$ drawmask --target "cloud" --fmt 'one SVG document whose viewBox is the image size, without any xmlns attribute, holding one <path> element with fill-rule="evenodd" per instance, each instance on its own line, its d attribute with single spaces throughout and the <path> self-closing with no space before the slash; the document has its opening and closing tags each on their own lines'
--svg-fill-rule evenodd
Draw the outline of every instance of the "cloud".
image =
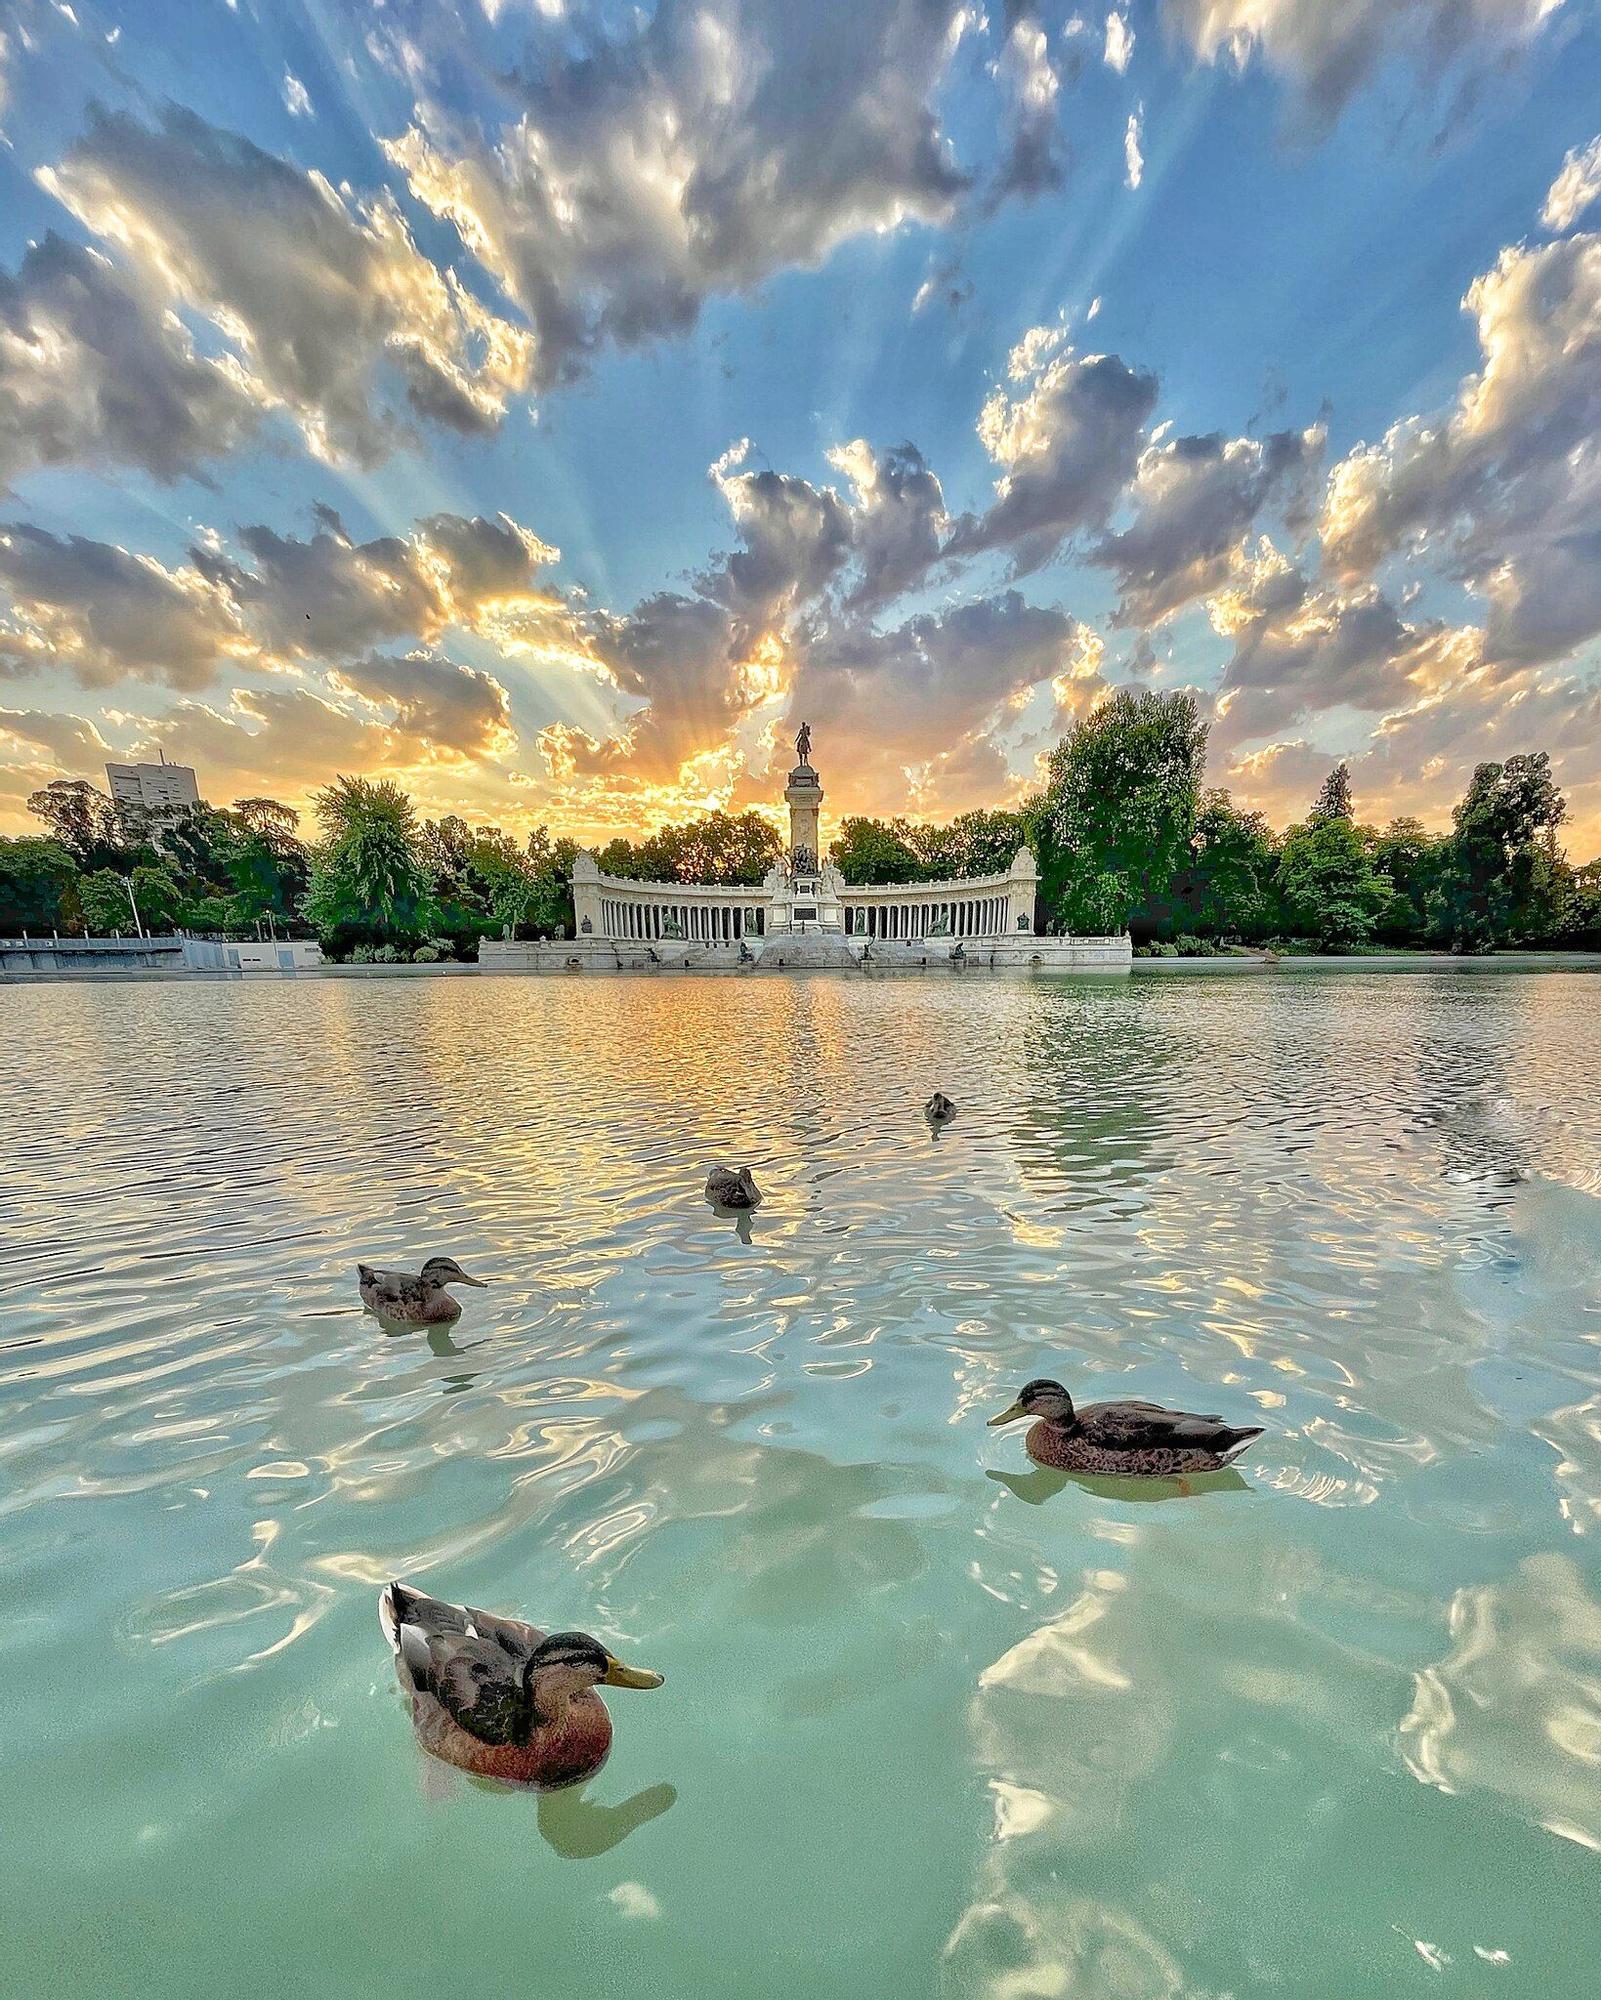
<svg viewBox="0 0 1601 2000">
<path fill-rule="evenodd" d="M 1221 747 L 1236 745 L 1328 712 L 1346 710 L 1379 714 L 1396 709 L 1426 692 L 1442 689 L 1480 665 L 1481 635 L 1474 629 L 1405 621 L 1385 593 L 1369 583 L 1346 591 L 1314 588 L 1300 569 L 1264 540 L 1255 551 L 1236 554 L 1232 585 L 1208 601 L 1213 628 L 1234 642 L 1218 691 L 1215 734 Z"/>
<path fill-rule="evenodd" d="M 1601 194 L 1601 137 L 1596 137 L 1586 147 L 1570 149 L 1565 156 L 1562 169 L 1550 187 L 1542 207 L 1540 220 L 1546 229 L 1555 233 L 1566 233 Z"/>
<path fill-rule="evenodd" d="M 440 753 L 465 758 L 508 757 L 517 746 L 506 689 L 490 674 L 429 652 L 414 652 L 400 658 L 373 654 L 361 662 L 341 664 L 334 675 L 335 685 L 388 712 L 387 725 L 395 739 L 409 738 L 414 748 L 408 762 L 426 761 Z"/>
<path fill-rule="evenodd" d="M 846 508 L 831 488 L 815 488 L 805 479 L 769 470 L 742 470 L 751 447 L 744 439 L 713 465 L 711 475 L 745 544 L 702 579 L 704 591 L 740 615 L 756 637 L 761 628 L 826 588 L 847 561 L 851 546 L 851 524 Z"/>
<path fill-rule="evenodd" d="M 1449 74 L 1485 74 L 1529 45 L 1563 5 L 1558 0 L 1362 0 L 1164 0 L 1167 20 L 1205 62 L 1227 61 L 1242 71 L 1256 54 L 1291 83 L 1309 126 L 1315 133 L 1335 121 L 1352 97 L 1386 64 L 1406 65 L 1430 82 Z"/>
<path fill-rule="evenodd" d="M 57 772 L 77 774 L 93 770 L 118 754 L 92 721 L 74 716 L 41 712 L 0 709 L 0 737 L 21 752 L 27 762 Z M 44 752 L 42 761 L 32 756 L 32 752 Z"/>
<path fill-rule="evenodd" d="M 0 271 L 0 487 L 39 466 L 73 463 L 133 465 L 169 482 L 239 445 L 261 417 L 260 398 L 237 367 L 198 355 L 186 330 L 99 254 L 51 233 L 25 253 L 14 277 Z"/>
<path fill-rule="evenodd" d="M 1120 75 L 1125 74 L 1130 63 L 1135 42 L 1135 33 L 1129 28 L 1125 14 L 1114 11 L 1108 13 L 1105 24 L 1104 59 L 1106 66 Z"/>
<path fill-rule="evenodd" d="M 938 557 L 949 523 L 941 484 L 916 447 L 909 443 L 877 452 L 862 438 L 828 452 L 829 462 L 851 482 L 850 537 L 858 575 L 846 599 L 846 609 L 859 610 L 888 602 L 921 580 Z"/>
<path fill-rule="evenodd" d="M 1129 525 L 1086 551 L 1090 560 L 1114 569 L 1119 589 L 1118 624 L 1128 626 L 1154 625 L 1227 582 L 1238 547 L 1271 497 L 1283 495 L 1298 520 L 1306 482 L 1320 459 L 1325 436 L 1320 426 L 1302 432 L 1277 432 L 1262 440 L 1211 435 L 1168 438 L 1143 449 L 1128 497 L 1133 512 Z"/>
<path fill-rule="evenodd" d="M 691 328 L 708 297 L 747 292 L 781 269 L 817 264 L 846 239 L 912 222 L 943 223 L 969 188 L 941 126 L 935 100 L 971 15 L 962 0 L 818 10 L 773 0 L 668 0 L 573 37 L 565 23 L 530 22 L 531 47 L 523 69 L 504 81 L 519 114 L 493 132 L 457 124 L 431 103 L 385 148 L 417 199 L 454 226 L 466 246 L 517 302 L 536 332 L 532 377 L 540 389 L 575 374 L 602 345 L 631 346 Z"/>
<path fill-rule="evenodd" d="M 38 178 L 86 227 L 119 248 L 151 310 L 170 305 L 206 318 L 230 346 L 235 371 L 256 401 L 286 409 L 319 455 L 373 464 L 393 446 L 404 429 L 394 410 L 397 393 L 414 416 L 470 434 L 492 430 L 531 376 L 531 339 L 418 251 L 394 199 L 385 193 L 364 204 L 339 192 L 318 172 L 307 172 L 178 106 L 167 105 L 154 129 L 128 115 L 92 107 L 88 128 L 57 167 L 41 169 Z"/>
<path fill-rule="evenodd" d="M 1138 189 L 1142 182 L 1144 162 L 1141 148 L 1143 104 L 1129 115 L 1125 131 L 1124 148 L 1126 185 L 1131 189 Z"/>
<path fill-rule="evenodd" d="M 318 506 L 316 532 L 304 540 L 261 524 L 245 525 L 236 537 L 249 565 L 234 561 L 219 546 L 196 546 L 190 553 L 195 566 L 232 602 L 241 621 L 274 656 L 340 659 L 398 639 L 418 638 L 431 643 L 451 624 L 502 640 L 521 614 L 544 607 L 552 600 L 534 586 L 535 573 L 559 554 L 506 515 L 493 520 L 443 513 L 420 520 L 409 536 L 384 536 L 358 543 L 334 511 Z"/>
<path fill-rule="evenodd" d="M 1031 12 L 1013 21 L 995 68 L 1007 99 L 1010 134 L 1009 150 L 991 191 L 992 202 L 1014 195 L 1027 198 L 1060 187 L 1065 179 L 1065 162 L 1058 117 L 1060 78 L 1050 56 L 1047 32 Z"/>
<path fill-rule="evenodd" d="M 198 568 L 167 569 L 153 559 L 80 536 L 59 537 L 24 523 L 0 523 L 0 673 L 22 674 L 58 667 L 88 687 L 105 687 L 132 676 L 187 690 L 204 686 L 226 662 L 246 657 L 254 650 L 226 593 Z"/>
<path fill-rule="evenodd" d="M 1463 380 L 1449 410 L 1396 424 L 1379 445 L 1357 448 L 1331 474 L 1321 522 L 1325 559 L 1343 577 L 1365 576 L 1396 549 L 1431 547 L 1447 570 L 1490 598 L 1490 654 L 1507 662 L 1557 659 L 1601 628 L 1601 572 L 1585 562 L 1601 501 L 1601 235 L 1581 234 L 1537 247 L 1514 246 L 1470 287 L 1463 305 L 1476 319 L 1483 366 Z"/>
<path fill-rule="evenodd" d="M 142 724 L 138 749 L 197 766 L 210 796 L 226 798 L 266 790 L 301 799 L 340 771 L 371 772 L 403 762 L 392 733 L 380 723 L 356 716 L 304 686 L 234 691 L 225 710 L 193 701 L 182 701 L 160 718 Z"/>
<path fill-rule="evenodd" d="M 284 105 L 292 117 L 310 117 L 315 115 L 311 100 L 305 86 L 298 77 L 286 69 L 282 81 L 282 94 Z"/>
<path fill-rule="evenodd" d="M 1081 356 L 1065 344 L 1061 329 L 1035 328 L 1013 349 L 1009 373 L 1019 389 L 1015 396 L 998 386 L 984 405 L 978 429 L 990 457 L 1003 468 L 994 503 L 982 515 L 962 517 L 949 540 L 948 553 L 959 556 L 1005 547 L 1018 576 L 1044 565 L 1075 533 L 1103 525 L 1119 492 L 1134 474 L 1144 425 L 1156 405 L 1157 379 L 1111 355 Z"/>
</svg>

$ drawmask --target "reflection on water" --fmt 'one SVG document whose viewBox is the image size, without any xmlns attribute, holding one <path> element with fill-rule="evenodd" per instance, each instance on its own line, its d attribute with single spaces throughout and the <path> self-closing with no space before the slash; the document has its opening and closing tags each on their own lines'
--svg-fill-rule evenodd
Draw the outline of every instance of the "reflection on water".
<svg viewBox="0 0 1601 2000">
<path fill-rule="evenodd" d="M 262 1966 L 317 1964 L 319 1990 L 374 1998 L 429 1978 L 740 2000 L 876 1994 L 999 2000 L 1401 1993 L 1426 1980 L 1515 1998 L 1601 1982 L 1595 1894 L 1601 1835 L 1601 1061 L 1593 980 L 1346 975 L 1271 981 L 517 980 L 5 989 L 0 1004 L 29 1109 L 0 1158 L 0 1642 L 12 1726 L 0 1736 L 6 1822 L 28 1832 L 0 1878 L 10 1994 L 256 1995 Z M 420 1771 L 372 1605 L 396 1573 L 451 1596 L 590 1631 L 668 1675 L 650 1705 L 614 1698 L 612 1758 L 588 1788 L 535 1798 Z M 1161 1483 L 1034 1469 L 982 1420 L 1039 1372 L 1082 1392 L 1259 1413 L 1267 1432 L 1237 1469 Z M 386 1329 L 357 1307 L 355 1259 L 408 1268 L 443 1250 L 497 1278 L 449 1327 Z M 750 1160 L 763 1209 L 719 1214 L 701 1198 L 707 1159 Z M 920 1116 L 934 1077 L 963 1107 L 943 1133 Z"/>
</svg>

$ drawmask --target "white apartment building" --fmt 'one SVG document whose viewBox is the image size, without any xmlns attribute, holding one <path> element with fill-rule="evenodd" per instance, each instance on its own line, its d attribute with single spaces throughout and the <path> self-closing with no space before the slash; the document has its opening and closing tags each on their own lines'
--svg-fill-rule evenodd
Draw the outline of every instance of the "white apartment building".
<svg viewBox="0 0 1601 2000">
<path fill-rule="evenodd" d="M 107 763 L 105 768 L 112 797 L 117 804 L 141 809 L 152 814 L 198 805 L 200 800 L 195 769 L 163 761 L 156 763 Z"/>
</svg>

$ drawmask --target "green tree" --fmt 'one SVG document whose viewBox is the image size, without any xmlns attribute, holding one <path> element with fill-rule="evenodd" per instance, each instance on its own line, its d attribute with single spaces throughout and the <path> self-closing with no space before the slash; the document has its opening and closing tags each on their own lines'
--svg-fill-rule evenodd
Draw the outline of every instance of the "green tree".
<svg viewBox="0 0 1601 2000">
<path fill-rule="evenodd" d="M 36 933 L 73 929 L 81 919 L 78 895 L 80 872 L 75 859 L 59 841 L 35 836 L 0 837 L 0 936 L 14 936 L 23 932 Z"/>
<path fill-rule="evenodd" d="M 1361 835 L 1349 818 L 1333 814 L 1290 831 L 1279 856 L 1278 889 L 1288 920 L 1297 934 L 1311 938 L 1328 951 L 1345 951 L 1367 942 L 1389 891 L 1375 869 Z"/>
<path fill-rule="evenodd" d="M 1453 812 L 1454 827 L 1430 913 L 1456 950 L 1481 951 L 1550 935 L 1556 922 L 1559 885 L 1555 831 L 1567 813 L 1564 800 L 1550 772 L 1548 755 L 1543 752 L 1478 765 L 1463 799 Z"/>
<path fill-rule="evenodd" d="M 123 823 L 111 798 L 84 779 L 54 781 L 28 798 L 28 810 L 47 823 L 55 840 L 71 855 L 81 870 L 94 871 L 131 867 L 135 850 L 126 837 Z"/>
<path fill-rule="evenodd" d="M 303 913 L 335 954 L 359 943 L 415 947 L 434 929 L 437 915 L 420 829 L 409 797 L 391 781 L 342 776 L 316 794 L 314 802 L 325 839 L 314 857 Z"/>
<path fill-rule="evenodd" d="M 1198 806 L 1190 859 L 1177 873 L 1170 904 L 1160 928 L 1166 935 L 1183 934 L 1217 940 L 1258 939 L 1271 929 L 1272 891 L 1277 863 L 1270 829 L 1263 814 L 1236 809 L 1226 789 L 1205 791 Z"/>
<path fill-rule="evenodd" d="M 89 936 L 132 935 L 136 929 L 126 879 L 115 870 L 101 869 L 83 876 L 78 891 L 85 931 Z"/>
<path fill-rule="evenodd" d="M 602 871 L 622 878 L 738 886 L 757 886 L 781 855 L 782 845 L 770 822 L 753 810 L 735 816 L 718 810 L 693 821 L 665 825 L 637 844 L 618 836 L 601 849 L 596 858 Z"/>
<path fill-rule="evenodd" d="M 1353 797 L 1348 765 L 1343 761 L 1336 765 L 1325 780 L 1310 811 L 1309 824 L 1317 825 L 1336 818 L 1349 822 L 1354 820 Z"/>
<path fill-rule="evenodd" d="M 1140 914 L 1149 928 L 1152 912 L 1170 895 L 1177 872 L 1188 862 L 1194 836 L 1207 732 L 1191 695 L 1123 689 L 1080 722 L 1049 756 L 1046 791 L 1030 811 L 1028 823 L 1041 873 L 1041 894 L 1050 930 L 1101 933 L 1120 931 Z"/>
<path fill-rule="evenodd" d="M 1376 919 L 1375 934 L 1386 943 L 1423 942 L 1429 934 L 1428 909 L 1438 878 L 1447 842 L 1428 833 L 1418 819 L 1400 817 L 1383 830 L 1364 833 L 1371 859 L 1387 890 Z"/>
<path fill-rule="evenodd" d="M 165 866 L 142 864 L 132 870 L 131 881 L 141 923 L 148 933 L 169 934 L 178 926 L 185 899 L 181 885 L 171 869 Z"/>
<path fill-rule="evenodd" d="M 848 886 L 861 886 L 873 883 L 902 884 L 928 879 L 926 864 L 913 845 L 913 830 L 903 818 L 887 821 L 863 816 L 846 816 L 829 848 L 829 857 Z"/>
<path fill-rule="evenodd" d="M 1024 811 L 978 809 L 959 815 L 946 826 L 916 825 L 907 830 L 910 844 L 923 866 L 925 880 L 961 880 L 1006 873 L 1027 839 Z"/>
</svg>

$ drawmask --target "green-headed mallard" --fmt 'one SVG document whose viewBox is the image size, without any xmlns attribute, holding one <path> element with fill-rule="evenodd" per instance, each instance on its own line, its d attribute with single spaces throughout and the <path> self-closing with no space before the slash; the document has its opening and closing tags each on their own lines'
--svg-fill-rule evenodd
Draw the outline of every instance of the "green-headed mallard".
<svg viewBox="0 0 1601 2000">
<path fill-rule="evenodd" d="M 924 1107 L 924 1115 L 930 1125 L 937 1126 L 949 1123 L 957 1114 L 957 1107 L 953 1101 L 941 1091 L 935 1090 Z"/>
<path fill-rule="evenodd" d="M 397 1678 L 411 1701 L 413 1725 L 419 1744 L 432 1755 L 473 1774 L 548 1789 L 575 1784 L 592 1775 L 606 1759 L 613 1730 L 608 1712 L 594 1687 L 656 1688 L 664 1684 L 661 1674 L 625 1667 L 595 1638 L 574 1630 L 547 1635 L 527 1623 L 438 1600 L 394 1580 L 379 1595 L 380 1624 L 395 1653 Z"/>
<path fill-rule="evenodd" d="M 364 1264 L 357 1264 L 360 1295 L 367 1308 L 386 1320 L 414 1324 L 430 1324 L 455 1320 L 461 1312 L 460 1303 L 444 1288 L 455 1283 L 484 1289 L 487 1281 L 471 1277 L 450 1257 L 431 1257 L 417 1274 L 378 1269 Z"/>
<path fill-rule="evenodd" d="M 734 1169 L 722 1164 L 711 1169 L 706 1180 L 704 1192 L 707 1200 L 728 1209 L 752 1209 L 761 1202 L 762 1197 L 755 1183 L 749 1165 Z"/>
<path fill-rule="evenodd" d="M 1007 1410 L 987 1421 L 992 1428 L 1029 1415 L 1037 1419 L 1026 1435 L 1025 1448 L 1036 1464 L 1065 1470 L 1108 1475 L 1170 1477 L 1217 1470 L 1226 1465 L 1264 1431 L 1262 1426 L 1231 1426 L 1217 1416 L 1174 1411 L 1152 1403 L 1135 1400 L 1095 1404 L 1076 1410 L 1068 1391 L 1054 1379 L 1038 1378 L 1027 1383 Z"/>
</svg>

